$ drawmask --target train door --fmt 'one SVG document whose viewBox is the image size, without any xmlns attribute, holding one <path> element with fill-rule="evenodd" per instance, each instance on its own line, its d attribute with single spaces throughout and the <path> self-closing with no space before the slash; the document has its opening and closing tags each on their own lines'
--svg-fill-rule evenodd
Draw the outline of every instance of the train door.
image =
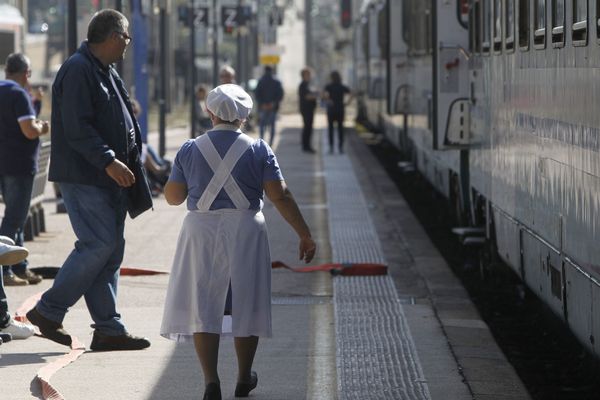
<svg viewBox="0 0 600 400">
<path fill-rule="evenodd" d="M 22 30 L 24 22 L 19 10 L 9 5 L 0 5 L 0 65 L 3 65 L 8 55 L 15 52 L 19 52 L 23 51 L 22 46 Z"/>
<path fill-rule="evenodd" d="M 388 52 L 387 79 L 388 88 L 387 99 L 387 108 L 384 114 L 384 131 L 387 138 L 397 147 L 408 153 L 407 124 L 407 115 L 409 111 L 409 104 L 408 100 L 409 90 L 408 67 L 408 36 L 409 28 L 407 19 L 408 15 L 404 11 L 408 1 L 388 1 L 389 17 L 388 29 L 389 35 Z"/>
<path fill-rule="evenodd" d="M 469 133 L 469 76 L 468 61 L 469 55 L 467 51 L 469 37 L 468 32 L 468 22 L 469 4 L 468 0 L 434 0 L 434 33 L 433 90 L 434 94 L 433 109 L 433 146 L 437 151 L 453 145 L 467 144 Z"/>
</svg>

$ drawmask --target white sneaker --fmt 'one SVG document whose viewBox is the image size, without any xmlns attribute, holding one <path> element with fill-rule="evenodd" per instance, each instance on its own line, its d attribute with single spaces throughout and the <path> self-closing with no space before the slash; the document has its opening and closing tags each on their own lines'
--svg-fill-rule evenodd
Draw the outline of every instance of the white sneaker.
<svg viewBox="0 0 600 400">
<path fill-rule="evenodd" d="M 35 333 L 33 325 L 23 323 L 15 320 L 11 317 L 8 324 L 5 328 L 0 329 L 0 332 L 5 333 L 11 334 L 13 339 L 26 339 L 30 337 Z"/>
<path fill-rule="evenodd" d="M 14 246 L 15 244 L 14 240 L 6 236 L 0 235 L 0 243 L 3 243 L 7 245 L 11 245 Z"/>
<path fill-rule="evenodd" d="M 29 253 L 27 249 L 23 247 L 0 243 L 0 265 L 13 265 L 18 263 L 26 259 Z"/>
</svg>

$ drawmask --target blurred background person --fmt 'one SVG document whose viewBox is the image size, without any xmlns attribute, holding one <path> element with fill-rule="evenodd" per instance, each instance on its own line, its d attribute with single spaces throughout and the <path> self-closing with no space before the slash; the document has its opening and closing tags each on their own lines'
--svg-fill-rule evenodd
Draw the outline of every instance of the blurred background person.
<svg viewBox="0 0 600 400">
<path fill-rule="evenodd" d="M 330 75 L 330 83 L 324 87 L 324 91 L 323 98 L 325 102 L 327 110 L 329 145 L 329 153 L 333 155 L 334 149 L 334 124 L 337 124 L 338 136 L 338 151 L 343 154 L 345 106 L 350 103 L 353 97 L 351 90 L 347 86 L 342 83 L 341 77 L 338 71 L 332 71 Z M 346 95 L 350 96 L 346 102 L 345 99 Z"/>
<path fill-rule="evenodd" d="M 317 104 L 318 93 L 311 85 L 312 71 L 308 68 L 304 68 L 301 72 L 302 81 L 299 86 L 298 91 L 300 112 L 303 120 L 303 126 L 301 138 L 302 151 L 310 153 L 316 153 L 311 144 L 313 129 L 313 124 L 315 111 Z"/>
<path fill-rule="evenodd" d="M 284 93 L 281 81 L 274 77 L 272 66 L 265 66 L 263 75 L 259 80 L 254 93 L 258 105 L 259 119 L 259 128 L 260 138 L 263 139 L 268 126 L 270 132 L 269 145 L 273 145 L 275 134 L 277 113 L 279 109 L 279 105 L 284 96 Z"/>
<path fill-rule="evenodd" d="M 8 56 L 5 63 L 5 71 L 6 79 L 0 81 L 0 187 L 5 205 L 4 216 L 0 225 L 0 235 L 7 236 L 19 246 L 23 246 L 25 225 L 29 211 L 34 178 L 38 168 L 38 160 L 40 144 L 40 136 L 48 133 L 49 129 L 48 121 L 41 121 L 37 119 L 37 115 L 30 95 L 27 90 L 31 73 L 31 64 L 29 59 L 21 53 L 13 53 Z M 4 285 L 9 286 L 17 286 L 40 283 L 43 278 L 29 270 L 27 259 L 13 265 L 3 265 Z"/>
</svg>

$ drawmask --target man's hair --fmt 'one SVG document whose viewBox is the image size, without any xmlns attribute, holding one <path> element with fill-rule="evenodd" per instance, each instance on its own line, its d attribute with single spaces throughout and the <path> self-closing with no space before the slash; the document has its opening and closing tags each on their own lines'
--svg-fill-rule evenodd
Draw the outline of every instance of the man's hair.
<svg viewBox="0 0 600 400">
<path fill-rule="evenodd" d="M 265 66 L 264 69 L 264 73 L 269 75 L 273 74 L 273 67 L 269 66 Z"/>
<path fill-rule="evenodd" d="M 111 9 L 104 9 L 97 12 L 92 18 L 88 26 L 87 38 L 89 43 L 94 44 L 101 43 L 108 39 L 113 32 L 124 32 L 128 24 L 126 17 L 118 11 Z"/>
<path fill-rule="evenodd" d="M 5 64 L 5 74 L 13 74 L 27 72 L 30 67 L 30 61 L 28 57 L 21 53 L 13 53 L 8 55 Z"/>
<path fill-rule="evenodd" d="M 341 76 L 339 72 L 335 70 L 331 72 L 330 77 L 332 81 L 332 82 L 337 83 L 341 83 Z"/>
<path fill-rule="evenodd" d="M 224 65 L 220 70 L 219 74 L 220 73 L 221 74 L 225 73 L 234 77 L 236 73 L 232 66 L 226 65 Z"/>
<path fill-rule="evenodd" d="M 300 73 L 301 77 L 303 77 L 305 73 L 309 73 L 312 74 L 312 69 L 310 67 L 306 67 L 302 69 Z"/>
</svg>

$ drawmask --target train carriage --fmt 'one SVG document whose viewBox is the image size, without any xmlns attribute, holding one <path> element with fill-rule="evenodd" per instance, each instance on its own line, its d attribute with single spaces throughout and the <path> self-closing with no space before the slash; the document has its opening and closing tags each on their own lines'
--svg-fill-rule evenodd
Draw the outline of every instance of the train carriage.
<svg viewBox="0 0 600 400">
<path fill-rule="evenodd" d="M 374 124 L 382 120 L 383 131 L 392 143 L 410 155 L 415 168 L 475 226 L 485 227 L 488 240 L 493 242 L 500 256 L 523 280 L 569 327 L 591 351 L 600 355 L 600 314 L 595 311 L 600 305 L 600 230 L 597 214 L 600 206 L 600 112 L 600 88 L 596 88 L 600 75 L 600 0 L 402 0 L 404 1 L 367 1 L 372 10 L 383 4 L 390 19 L 386 27 L 389 35 L 388 52 L 382 52 L 382 62 L 386 62 L 386 102 L 377 116 L 368 115 Z M 371 52 L 363 56 L 367 59 L 378 56 Z"/>
</svg>

